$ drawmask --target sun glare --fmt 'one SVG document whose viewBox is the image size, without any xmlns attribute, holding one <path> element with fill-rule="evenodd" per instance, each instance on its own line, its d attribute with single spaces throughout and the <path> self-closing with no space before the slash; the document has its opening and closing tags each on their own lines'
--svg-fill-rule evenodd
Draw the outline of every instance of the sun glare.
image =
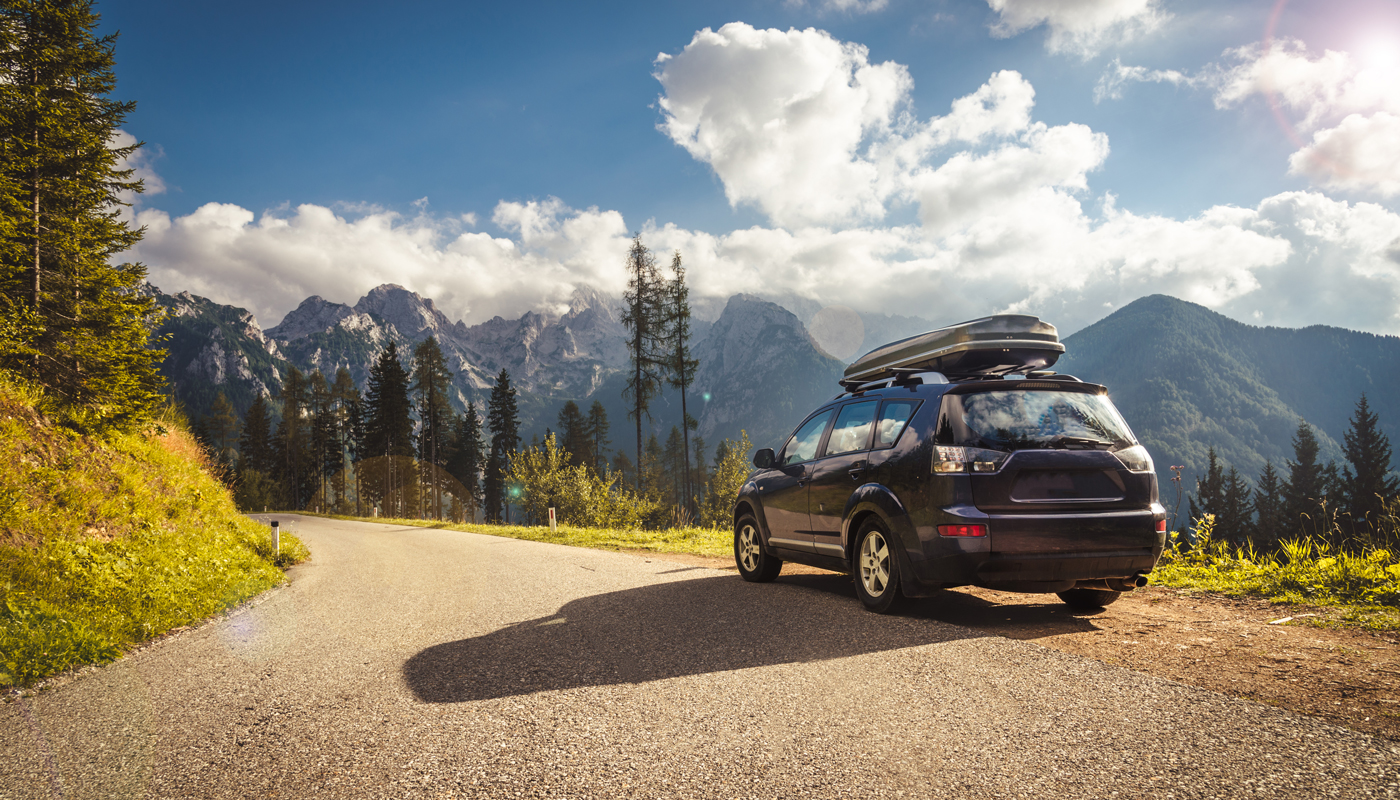
<svg viewBox="0 0 1400 800">
<path fill-rule="evenodd" d="M 1373 34 L 1361 40 L 1357 48 L 1356 53 L 1364 67 L 1388 71 L 1400 69 L 1400 37 L 1386 34 Z"/>
</svg>

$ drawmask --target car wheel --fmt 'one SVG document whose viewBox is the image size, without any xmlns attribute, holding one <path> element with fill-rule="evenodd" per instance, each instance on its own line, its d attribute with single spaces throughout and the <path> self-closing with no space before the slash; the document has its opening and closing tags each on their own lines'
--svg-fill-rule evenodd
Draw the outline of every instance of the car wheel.
<svg viewBox="0 0 1400 800">
<path fill-rule="evenodd" d="M 1057 593 L 1058 597 L 1066 604 L 1075 609 L 1088 610 L 1103 608 L 1113 603 L 1121 596 L 1121 592 L 1106 590 L 1077 588 Z"/>
<path fill-rule="evenodd" d="M 740 575 L 744 580 L 752 582 L 769 582 L 775 579 L 780 573 L 782 561 L 765 552 L 762 547 L 761 536 L 756 519 L 750 514 L 744 514 L 736 521 L 734 544 L 735 559 Z"/>
<path fill-rule="evenodd" d="M 854 579 L 857 595 L 868 610 L 878 613 L 887 613 L 894 609 L 900 597 L 899 576 L 892 543 L 884 528 L 878 520 L 873 517 L 864 522 L 858 532 L 855 547 Z"/>
</svg>

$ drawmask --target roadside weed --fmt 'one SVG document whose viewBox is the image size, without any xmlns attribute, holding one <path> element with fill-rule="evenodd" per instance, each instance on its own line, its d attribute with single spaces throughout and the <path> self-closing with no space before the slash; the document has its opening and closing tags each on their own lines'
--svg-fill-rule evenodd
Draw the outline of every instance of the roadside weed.
<svg viewBox="0 0 1400 800">
<path fill-rule="evenodd" d="M 1309 624 L 1356 626 L 1380 630 L 1400 629 L 1400 560 L 1390 549 L 1369 546 L 1356 551 L 1343 550 L 1318 537 L 1306 536 L 1280 542 L 1277 552 L 1259 552 L 1251 544 L 1233 548 L 1226 542 L 1214 539 L 1214 516 L 1205 515 L 1187 537 L 1173 532 L 1170 545 L 1151 577 L 1154 583 L 1174 587 L 1265 598 L 1275 602 L 1339 608 L 1342 613 L 1328 618 L 1309 618 Z"/>
</svg>

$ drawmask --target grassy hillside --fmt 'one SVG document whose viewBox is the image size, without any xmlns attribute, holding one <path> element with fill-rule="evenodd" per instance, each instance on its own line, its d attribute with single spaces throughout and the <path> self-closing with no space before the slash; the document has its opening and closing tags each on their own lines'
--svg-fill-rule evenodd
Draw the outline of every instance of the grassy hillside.
<svg viewBox="0 0 1400 800">
<path fill-rule="evenodd" d="M 1360 394 L 1364 391 L 1391 442 L 1400 442 L 1400 400 L 1391 389 L 1400 366 L 1400 338 L 1318 326 L 1298 330 L 1249 326 L 1186 301 L 1155 294 L 1134 302 L 1064 340 L 1068 351 L 1055 368 L 1089 381 L 1106 384 L 1130 425 L 1153 453 L 1166 502 L 1172 501 L 1169 464 L 1186 464 L 1184 490 L 1194 490 L 1194 477 L 1204 472 L 1208 447 L 1214 446 L 1222 461 L 1253 481 L 1268 458 L 1282 472 L 1284 460 L 1293 456 L 1291 440 L 1301 417 L 1317 429 L 1322 461 L 1342 458 L 1339 444 Z"/>
<path fill-rule="evenodd" d="M 302 543 L 283 533 L 281 553 L 272 554 L 266 530 L 238 513 L 227 490 L 209 474 L 204 458 L 189 432 L 168 424 L 145 434 L 119 434 L 104 438 L 82 436 L 52 424 L 35 410 L 40 397 L 0 377 L 0 686 L 25 684 L 76 665 L 114 660 L 125 649 L 174 628 L 206 618 L 282 582 L 281 567 L 308 556 Z"/>
</svg>

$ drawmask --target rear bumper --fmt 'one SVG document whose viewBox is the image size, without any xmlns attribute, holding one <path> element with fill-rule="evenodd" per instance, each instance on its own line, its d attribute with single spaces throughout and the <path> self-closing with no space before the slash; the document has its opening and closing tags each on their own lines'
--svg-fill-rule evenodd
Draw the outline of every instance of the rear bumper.
<svg viewBox="0 0 1400 800">
<path fill-rule="evenodd" d="M 1044 514 L 987 514 L 967 505 L 941 509 L 940 523 L 974 522 L 987 525 L 988 536 L 973 538 L 939 537 L 935 526 L 919 527 L 919 552 L 909 552 L 909 578 L 905 591 L 915 597 L 947 586 L 978 585 L 1014 591 L 1058 591 L 1077 581 L 1125 577 L 1152 571 L 1165 546 L 1165 535 L 1155 530 L 1157 520 L 1166 519 L 1160 507 L 1130 510 Z"/>
</svg>

